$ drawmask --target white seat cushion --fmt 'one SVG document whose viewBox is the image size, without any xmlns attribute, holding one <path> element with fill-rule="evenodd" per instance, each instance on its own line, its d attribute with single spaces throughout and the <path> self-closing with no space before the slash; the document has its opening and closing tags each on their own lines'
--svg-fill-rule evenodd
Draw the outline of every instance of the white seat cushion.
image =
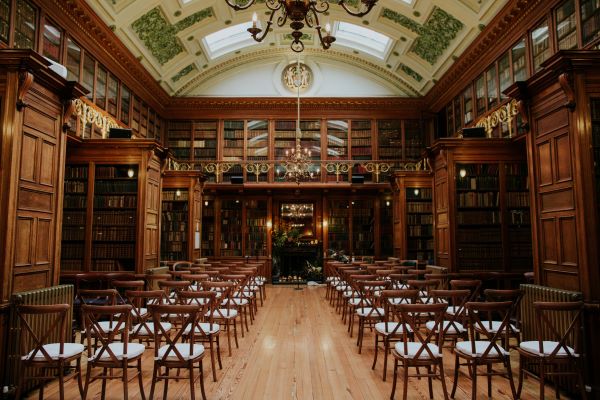
<svg viewBox="0 0 600 400">
<path fill-rule="evenodd" d="M 397 298 L 391 298 L 388 300 L 391 304 L 395 305 L 404 304 L 411 304 L 412 302 L 412 300 L 407 298 L 399 297 Z"/>
<path fill-rule="evenodd" d="M 455 315 L 460 309 L 460 313 L 463 315 L 467 315 L 467 311 L 466 308 L 458 306 L 449 306 L 446 311 L 447 314 L 451 315 Z"/>
<path fill-rule="evenodd" d="M 382 335 L 386 335 L 386 336 L 392 333 L 395 335 L 402 335 L 403 333 L 403 327 L 401 323 L 397 322 L 388 322 L 387 325 L 384 321 L 379 323 L 375 324 L 375 328 L 378 333 Z M 411 328 L 407 325 L 407 329 L 410 333 L 411 332 Z M 394 331 L 399 324 L 400 326 L 396 329 L 398 330 Z"/>
<path fill-rule="evenodd" d="M 220 328 L 219 324 L 199 323 L 199 327 L 198 327 L 193 331 L 197 334 L 214 334 L 219 332 Z M 184 330 L 184 334 L 189 334 L 191 330 L 191 325 L 188 325 Z"/>
<path fill-rule="evenodd" d="M 419 342 L 406 342 L 407 346 L 407 350 L 406 355 L 404 349 L 404 342 L 397 342 L 395 345 L 395 349 L 401 357 L 410 359 L 414 358 L 419 350 L 423 345 Z M 443 357 L 438 346 L 434 344 L 429 343 L 427 345 L 431 352 L 435 357 Z M 431 359 L 431 355 L 424 349 L 419 355 L 419 359 Z"/>
<path fill-rule="evenodd" d="M 194 359 L 200 356 L 204 353 L 204 346 L 200 344 L 194 344 L 190 352 L 190 343 L 176 343 L 174 346 L 180 353 L 184 360 L 189 360 Z M 176 361 L 180 360 L 177 354 L 169 345 L 165 345 L 160 347 L 158 351 L 158 357 L 154 358 L 161 361 L 166 354 L 167 354 L 166 361 Z M 168 353 L 167 352 L 170 349 Z"/>
<path fill-rule="evenodd" d="M 502 321 L 481 321 L 486 330 L 490 333 L 496 333 L 500 327 L 502 323 Z M 518 330 L 513 324 L 511 324 L 506 326 L 506 327 L 510 326 L 511 331 L 514 332 L 519 332 L 519 328 Z M 478 324 L 475 328 L 479 328 Z"/>
<path fill-rule="evenodd" d="M 463 342 L 458 342 L 455 347 L 457 351 L 463 354 L 468 355 L 472 357 L 481 357 L 488 347 L 490 343 L 489 341 L 475 341 L 475 353 L 472 352 L 471 341 L 465 341 Z M 497 351 L 495 347 L 492 347 L 487 356 L 492 357 L 496 357 L 500 356 Z M 504 356 L 509 354 L 503 347 L 497 344 L 497 346 L 502 354 L 500 354 Z"/>
<path fill-rule="evenodd" d="M 145 350 L 145 345 L 138 343 L 127 343 L 127 354 L 124 353 L 124 343 L 119 342 L 115 342 L 108 345 L 108 346 L 114 354 L 119 361 L 126 357 L 130 359 L 134 358 L 143 354 Z M 107 350 L 106 350 L 101 353 L 100 360 L 103 361 L 107 361 L 111 360 L 111 357 Z M 100 352 L 101 349 L 99 348 L 90 359 L 90 361 L 95 359 Z"/>
<path fill-rule="evenodd" d="M 371 303 L 367 300 L 365 300 L 361 298 L 352 298 L 348 300 L 348 303 L 353 306 L 364 305 L 368 305 Z"/>
<path fill-rule="evenodd" d="M 212 314 L 213 318 L 220 319 L 221 318 L 231 319 L 236 318 L 238 314 L 237 310 L 233 309 L 217 309 L 219 310 L 214 310 Z M 210 315 L 209 314 L 208 312 L 206 316 Z"/>
<path fill-rule="evenodd" d="M 249 302 L 247 299 L 239 298 L 233 298 L 232 300 L 231 298 L 231 303 L 238 306 L 244 306 L 249 304 Z M 224 306 L 228 305 L 230 302 L 230 300 L 229 299 L 225 299 L 221 304 Z"/>
<path fill-rule="evenodd" d="M 550 356 L 555 349 L 559 346 L 559 342 L 553 341 L 543 341 L 543 353 L 540 352 L 539 345 L 539 341 L 526 341 L 520 343 L 520 348 L 528 352 L 542 357 L 546 357 Z M 556 355 L 559 356 L 567 356 L 567 353 L 563 347 L 561 346 Z M 570 353 L 576 357 L 580 357 L 579 356 L 572 347 L 567 346 Z"/>
<path fill-rule="evenodd" d="M 133 326 L 132 330 L 132 334 L 136 335 L 145 336 L 154 336 L 154 322 L 148 322 L 145 324 L 137 324 Z M 160 322 L 160 324 L 165 331 L 167 332 L 172 329 L 172 324 L 168 322 Z"/>
<path fill-rule="evenodd" d="M 100 321 L 99 320 L 98 325 L 100 328 L 104 333 L 108 333 L 110 332 L 117 327 L 118 321 L 111 321 Z M 121 331 L 125 328 L 125 324 L 124 323 L 119 327 L 119 331 Z M 92 326 L 91 332 L 95 335 L 96 332 Z M 81 335 L 85 335 L 86 332 L 87 331 L 83 330 Z"/>
<path fill-rule="evenodd" d="M 357 314 L 361 317 L 376 318 L 380 318 L 384 316 L 384 309 L 379 307 L 380 308 L 364 307 L 362 308 L 358 308 L 357 310 Z"/>
<path fill-rule="evenodd" d="M 444 321 L 442 322 L 443 328 L 447 334 L 460 334 L 466 332 L 466 330 L 463 325 L 455 321 L 452 323 L 449 321 Z M 430 331 L 434 328 L 435 324 L 435 321 L 427 321 L 425 325 L 427 330 Z"/>
<path fill-rule="evenodd" d="M 84 345 L 75 343 L 64 343 L 63 352 L 64 353 L 60 354 L 60 343 L 43 344 L 43 348 L 48 354 L 52 360 L 57 360 L 60 358 L 69 358 L 76 355 L 81 354 L 84 350 Z M 42 361 L 46 360 L 45 354 L 41 351 L 37 351 L 32 359 L 35 361 Z M 34 349 L 26 355 L 22 356 L 22 360 L 29 360 L 33 355 Z"/>
</svg>

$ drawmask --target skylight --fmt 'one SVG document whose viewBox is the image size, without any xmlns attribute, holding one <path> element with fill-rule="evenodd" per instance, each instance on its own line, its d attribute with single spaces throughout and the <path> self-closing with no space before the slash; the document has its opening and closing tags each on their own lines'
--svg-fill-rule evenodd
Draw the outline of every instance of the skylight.
<svg viewBox="0 0 600 400">
<path fill-rule="evenodd" d="M 247 30 L 252 26 L 252 21 L 248 22 L 226 28 L 205 36 L 203 41 L 208 51 L 209 58 L 214 59 L 223 55 L 257 43 L 251 37 Z"/>
<path fill-rule="evenodd" d="M 336 38 L 336 44 L 342 45 L 348 47 L 370 54 L 383 60 L 392 42 L 392 40 L 387 36 L 367 28 L 345 22 L 337 22 L 337 28 L 334 34 Z"/>
</svg>

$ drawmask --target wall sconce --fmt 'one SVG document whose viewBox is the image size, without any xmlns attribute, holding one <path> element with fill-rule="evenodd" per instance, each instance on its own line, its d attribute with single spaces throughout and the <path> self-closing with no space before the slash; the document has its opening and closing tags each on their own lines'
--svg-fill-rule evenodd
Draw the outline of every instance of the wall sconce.
<svg viewBox="0 0 600 400">
<path fill-rule="evenodd" d="M 459 175 L 462 179 L 463 178 L 467 175 L 467 173 L 466 169 L 462 168 L 459 171 Z"/>
<path fill-rule="evenodd" d="M 208 206 L 209 204 L 209 202 L 208 201 L 204 201 L 204 206 Z"/>
<path fill-rule="evenodd" d="M 135 173 L 135 171 L 131 168 L 129 168 L 127 172 L 127 174 L 129 178 L 133 178 Z"/>
<path fill-rule="evenodd" d="M 418 196 L 420 192 L 419 189 L 415 188 L 414 191 L 414 195 L 417 196 Z"/>
<path fill-rule="evenodd" d="M 328 225 L 328 221 L 324 219 L 322 223 L 323 228 L 326 228 Z"/>
<path fill-rule="evenodd" d="M 266 225 L 268 229 L 272 228 L 272 221 L 267 221 Z"/>
<path fill-rule="evenodd" d="M 181 190 L 179 189 L 177 189 L 175 193 L 176 198 L 177 197 L 180 197 L 181 195 Z"/>
<path fill-rule="evenodd" d="M 391 203 L 390 203 L 389 199 L 388 201 L 385 202 L 387 203 L 385 203 L 387 207 L 389 207 Z"/>
</svg>

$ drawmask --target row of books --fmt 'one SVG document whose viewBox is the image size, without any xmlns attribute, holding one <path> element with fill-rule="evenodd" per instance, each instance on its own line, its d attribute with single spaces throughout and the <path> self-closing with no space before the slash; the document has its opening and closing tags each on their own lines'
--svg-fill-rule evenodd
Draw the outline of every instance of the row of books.
<svg viewBox="0 0 600 400">
<path fill-rule="evenodd" d="M 194 148 L 194 156 L 196 157 L 209 158 L 214 159 L 216 156 L 216 149 L 212 148 L 212 149 L 207 148 L 205 149 L 200 149 L 196 148 L 195 150 Z"/>
<path fill-rule="evenodd" d="M 458 224 L 489 224 L 491 225 L 500 224 L 500 217 L 498 211 L 459 211 L 456 216 L 456 220 Z"/>
<path fill-rule="evenodd" d="M 406 193 L 408 201 L 409 200 L 431 200 L 432 198 L 432 188 L 408 188 Z"/>
<path fill-rule="evenodd" d="M 165 235 L 165 238 L 168 244 L 172 242 L 187 242 L 187 233 L 185 232 L 172 230 L 165 232 L 163 230 L 163 235 Z M 182 251 L 180 250 L 173 250 L 176 251 Z"/>
<path fill-rule="evenodd" d="M 408 228 L 408 235 L 411 236 L 432 236 L 433 234 L 433 226 L 431 225 L 409 225 Z"/>
<path fill-rule="evenodd" d="M 224 128 L 227 129 L 239 129 L 243 130 L 244 128 L 244 121 L 226 120 L 224 122 Z"/>
<path fill-rule="evenodd" d="M 408 214 L 407 217 L 407 224 L 410 225 L 429 225 L 433 224 L 433 215 L 431 214 Z"/>
<path fill-rule="evenodd" d="M 171 130 L 171 128 L 168 132 L 168 137 L 170 142 L 174 139 L 178 139 L 182 138 L 185 139 L 189 139 L 191 135 L 191 129 L 183 130 Z"/>
<path fill-rule="evenodd" d="M 238 237 L 236 241 L 236 239 L 230 240 L 226 240 L 224 234 L 222 234 L 221 237 L 221 249 L 237 250 L 241 250 L 241 244 L 242 242 L 241 237 Z"/>
<path fill-rule="evenodd" d="M 351 134 L 353 141 L 358 138 L 369 138 L 369 142 L 371 137 L 372 139 L 372 132 L 369 125 L 369 127 L 362 130 L 353 128 Z"/>
<path fill-rule="evenodd" d="M 63 201 L 63 207 L 67 209 L 70 208 L 86 208 L 87 204 L 87 200 L 86 196 L 75 196 L 67 194 L 65 194 Z"/>
<path fill-rule="evenodd" d="M 529 206 L 529 193 L 527 192 L 508 192 L 506 193 L 507 199 L 507 203 L 508 207 L 525 207 Z"/>
<path fill-rule="evenodd" d="M 83 243 L 79 244 L 75 243 L 63 243 L 61 250 L 61 259 L 78 259 L 82 260 L 84 256 L 84 248 Z"/>
<path fill-rule="evenodd" d="M 92 249 L 92 257 L 96 259 L 133 259 L 135 256 L 135 244 L 123 244 L 113 243 L 107 244 L 99 243 L 95 243 Z"/>
<path fill-rule="evenodd" d="M 61 265 L 60 267 L 61 271 L 81 271 L 83 267 L 82 265 L 83 261 L 82 259 L 62 259 L 61 261 Z"/>
<path fill-rule="evenodd" d="M 170 148 L 175 147 L 190 147 L 190 146 L 192 142 L 189 140 L 169 140 L 168 143 L 168 145 Z"/>
<path fill-rule="evenodd" d="M 89 170 L 87 166 L 67 166 L 65 172 L 65 179 L 83 179 L 88 178 L 88 170 Z"/>
<path fill-rule="evenodd" d="M 86 193 L 87 189 L 87 182 L 85 181 L 71 181 L 65 180 L 64 185 L 65 194 L 66 193 Z"/>
<path fill-rule="evenodd" d="M 381 159 L 392 158 L 394 159 L 398 158 L 402 158 L 402 152 L 400 148 L 381 148 L 380 146 L 379 151 L 379 158 Z"/>
<path fill-rule="evenodd" d="M 92 270 L 95 271 L 101 272 L 124 271 L 133 271 L 134 269 L 133 258 L 128 262 L 123 262 L 123 260 L 108 260 L 103 259 L 99 260 L 92 260 Z"/>
<path fill-rule="evenodd" d="M 191 130 L 191 126 L 190 122 L 184 121 L 176 121 L 170 120 L 168 126 L 168 130 Z"/>
<path fill-rule="evenodd" d="M 185 231 L 187 228 L 187 215 L 179 215 L 171 215 L 167 218 L 164 214 L 161 220 L 162 224 L 162 228 L 163 232 L 170 231 Z"/>
<path fill-rule="evenodd" d="M 92 233 L 92 239 L 95 241 L 135 241 L 136 235 L 135 226 L 95 226 Z"/>
<path fill-rule="evenodd" d="M 368 156 L 370 157 L 372 153 L 372 150 L 370 146 L 368 147 L 355 147 L 353 146 L 351 151 L 353 157 L 358 156 Z"/>
<path fill-rule="evenodd" d="M 457 241 L 460 243 L 499 243 L 502 239 L 501 234 L 501 230 L 498 228 L 482 228 L 475 230 L 458 230 L 456 234 Z"/>
<path fill-rule="evenodd" d="M 498 190 L 498 177 L 492 176 L 486 176 L 470 177 L 458 177 L 456 182 L 456 186 L 458 189 L 477 190 Z"/>
<path fill-rule="evenodd" d="M 431 213 L 433 208 L 432 203 L 426 202 L 407 202 L 407 212 L 410 213 Z"/>
<path fill-rule="evenodd" d="M 83 241 L 85 238 L 85 226 L 81 225 L 83 226 L 63 226 L 62 234 L 62 238 L 63 240 L 74 241 L 79 240 Z"/>
<path fill-rule="evenodd" d="M 474 259 L 502 259 L 503 255 L 503 250 L 501 245 L 483 245 L 479 243 L 471 245 L 463 243 L 458 249 L 458 253 L 459 261 L 465 259 L 469 258 Z"/>
<path fill-rule="evenodd" d="M 186 190 L 165 190 L 162 194 L 162 199 L 164 202 L 173 201 L 187 201 L 189 198 L 189 192 Z M 171 203 L 163 203 L 163 210 L 171 210 L 174 204 Z M 187 203 L 183 203 L 181 206 L 183 211 L 187 211 Z"/>
<path fill-rule="evenodd" d="M 215 140 L 211 140 L 205 139 L 207 140 L 194 140 L 193 143 L 194 147 L 197 148 L 212 148 L 216 147 L 217 141 Z"/>
<path fill-rule="evenodd" d="M 371 139 L 354 138 L 353 136 L 352 141 L 352 147 L 371 147 Z"/>
<path fill-rule="evenodd" d="M 230 130 L 226 129 L 223 133 L 224 140 L 225 139 L 244 139 L 244 132 L 243 128 L 240 130 Z"/>
<path fill-rule="evenodd" d="M 296 121 L 275 121 L 275 130 L 294 130 L 296 127 Z M 320 121 L 300 121 L 300 126 L 301 130 L 320 130 L 321 125 Z"/>
<path fill-rule="evenodd" d="M 63 226 L 74 225 L 85 225 L 86 221 L 86 212 L 84 211 L 65 211 L 63 214 Z"/>
<path fill-rule="evenodd" d="M 194 130 L 216 130 L 217 128 L 217 122 L 215 121 L 198 121 L 193 124 Z"/>
<path fill-rule="evenodd" d="M 190 158 L 190 149 L 188 148 L 170 148 L 171 151 L 176 158 L 182 160 L 186 160 Z"/>
<path fill-rule="evenodd" d="M 194 138 L 205 139 L 216 139 L 217 135 L 217 134 L 216 130 L 201 131 L 197 130 L 194 133 Z"/>
<path fill-rule="evenodd" d="M 125 212 L 121 211 L 94 211 L 94 225 L 128 225 L 135 226 L 135 215 L 136 211 L 134 210 Z"/>
<path fill-rule="evenodd" d="M 408 237 L 407 244 L 409 250 L 413 251 L 418 250 L 433 250 L 434 246 L 434 242 L 433 239 L 426 239 L 428 240 Z"/>
<path fill-rule="evenodd" d="M 126 192 L 129 193 L 137 193 L 137 180 L 113 180 L 109 181 L 103 180 L 95 180 L 95 186 L 94 191 L 98 194 L 113 193 L 117 192 L 122 193 Z"/>
<path fill-rule="evenodd" d="M 121 167 L 107 166 L 97 166 L 95 171 L 95 175 L 96 179 L 111 179 L 125 177 L 127 176 L 127 170 L 130 168 L 126 166 Z"/>
<path fill-rule="evenodd" d="M 499 196 L 498 192 L 459 192 L 457 197 L 458 203 L 458 207 L 498 207 L 499 203 Z"/>
<path fill-rule="evenodd" d="M 107 196 L 94 196 L 94 207 L 105 208 L 133 208 L 137 207 L 137 196 L 133 195 L 111 195 Z"/>
</svg>

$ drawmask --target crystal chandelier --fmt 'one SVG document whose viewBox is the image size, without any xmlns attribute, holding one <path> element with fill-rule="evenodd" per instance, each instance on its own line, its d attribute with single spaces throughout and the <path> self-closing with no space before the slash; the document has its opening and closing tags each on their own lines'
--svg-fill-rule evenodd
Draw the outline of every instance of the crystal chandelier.
<svg viewBox="0 0 600 400">
<path fill-rule="evenodd" d="M 265 4 L 270 10 L 270 17 L 264 31 L 257 26 L 258 20 L 256 12 L 253 14 L 252 27 L 248 29 L 254 40 L 261 42 L 265 38 L 273 23 L 274 17 L 277 11 L 282 10 L 277 20 L 277 24 L 280 28 L 285 25 L 288 19 L 291 21 L 290 26 L 293 30 L 291 34 L 293 38 L 291 45 L 292 50 L 296 52 L 300 52 L 304 50 L 304 45 L 301 39 L 303 35 L 302 30 L 305 25 L 316 30 L 318 35 L 321 46 L 326 50 L 330 48 L 335 39 L 331 34 L 331 27 L 327 23 L 325 27 L 325 34 L 323 35 L 322 29 L 319 19 L 319 14 L 323 14 L 327 12 L 329 8 L 329 3 L 334 1 L 341 5 L 344 10 L 351 15 L 361 17 L 369 13 L 379 0 L 265 0 Z M 236 10 L 244 10 L 255 4 L 256 0 L 225 0 L 228 5 Z M 346 3 L 359 3 L 356 12 Z"/>
<path fill-rule="evenodd" d="M 311 157 L 311 152 L 307 149 L 302 149 L 301 142 L 300 115 L 300 89 L 301 83 L 300 64 L 300 60 L 298 59 L 297 65 L 295 73 L 294 84 L 297 88 L 297 116 L 295 142 L 295 147 L 285 152 L 286 158 L 283 162 L 283 166 L 286 172 L 286 179 L 290 181 L 294 181 L 298 184 L 302 181 L 307 180 L 313 177 L 313 172 L 309 171 L 312 165 L 310 157 Z"/>
</svg>

